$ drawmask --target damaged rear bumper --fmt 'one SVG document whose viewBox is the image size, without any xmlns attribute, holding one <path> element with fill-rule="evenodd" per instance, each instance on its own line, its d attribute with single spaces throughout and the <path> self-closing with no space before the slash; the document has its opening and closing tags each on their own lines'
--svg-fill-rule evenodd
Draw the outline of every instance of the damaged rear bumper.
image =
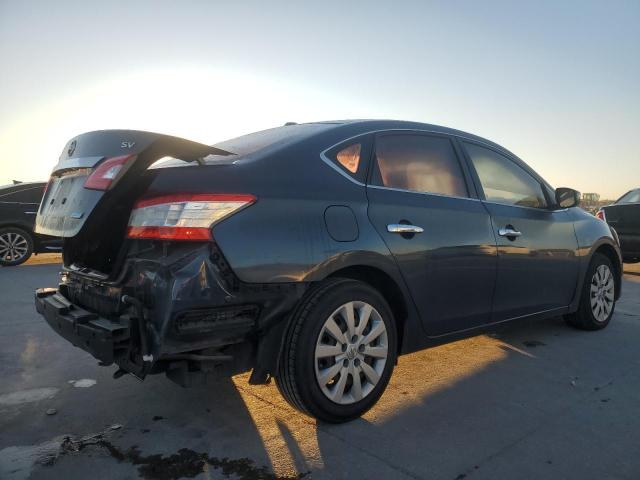
<svg viewBox="0 0 640 480">
<path fill-rule="evenodd" d="M 35 290 L 35 303 L 37 311 L 45 318 L 47 322 L 56 332 L 75 346 L 85 350 L 107 366 L 127 356 L 129 349 L 131 334 L 131 319 L 125 315 L 121 316 L 116 322 L 99 316 L 71 303 L 55 289 L 49 288 Z"/>
<path fill-rule="evenodd" d="M 220 253 L 211 245 L 192 245 L 173 249 L 160 255 L 152 247 L 145 250 L 147 257 L 130 257 L 119 278 L 112 280 L 101 278 L 79 269 L 64 268 L 58 289 L 48 288 L 37 290 L 35 296 L 36 309 L 53 329 L 72 344 L 88 352 L 104 365 L 117 364 L 121 370 L 142 378 L 149 374 L 166 373 L 169 378 L 184 386 L 202 383 L 211 377 L 229 376 L 253 369 L 250 383 L 265 383 L 276 368 L 288 315 L 306 289 L 305 284 L 242 284 L 231 272 Z"/>
</svg>

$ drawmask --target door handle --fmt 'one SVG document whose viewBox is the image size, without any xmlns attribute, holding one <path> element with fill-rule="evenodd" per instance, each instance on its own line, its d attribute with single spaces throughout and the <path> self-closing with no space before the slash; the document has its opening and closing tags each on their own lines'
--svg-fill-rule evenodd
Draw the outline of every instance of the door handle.
<svg viewBox="0 0 640 480">
<path fill-rule="evenodd" d="M 507 226 L 503 228 L 500 228 L 498 232 L 500 236 L 507 237 L 519 237 L 523 234 L 521 232 L 516 230 L 511 226 Z"/>
<path fill-rule="evenodd" d="M 408 234 L 412 234 L 421 233 L 425 232 L 423 228 L 418 226 L 407 224 L 388 224 L 387 227 L 387 231 L 391 233 Z"/>
</svg>

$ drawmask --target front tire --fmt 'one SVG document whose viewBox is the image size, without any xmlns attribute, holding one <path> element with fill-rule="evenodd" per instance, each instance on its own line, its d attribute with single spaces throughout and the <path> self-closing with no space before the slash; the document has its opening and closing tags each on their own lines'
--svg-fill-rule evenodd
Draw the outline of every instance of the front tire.
<svg viewBox="0 0 640 480">
<path fill-rule="evenodd" d="M 0 266 L 15 266 L 23 263 L 29 259 L 33 252 L 34 246 L 33 238 L 27 231 L 14 227 L 6 227 L 0 229 Z"/>
<path fill-rule="evenodd" d="M 616 285 L 612 263 L 608 257 L 599 253 L 594 253 L 584 279 L 579 307 L 576 312 L 565 316 L 566 321 L 573 327 L 585 330 L 599 330 L 604 328 L 609 324 L 615 309 L 615 291 Z"/>
<path fill-rule="evenodd" d="M 333 423 L 345 422 L 361 416 L 375 404 L 385 390 L 393 370 L 397 354 L 397 340 L 395 320 L 387 302 L 377 290 L 362 282 L 349 279 L 334 278 L 323 282 L 303 299 L 295 312 L 288 328 L 276 378 L 276 384 L 283 397 L 295 408 L 322 421 Z"/>
</svg>

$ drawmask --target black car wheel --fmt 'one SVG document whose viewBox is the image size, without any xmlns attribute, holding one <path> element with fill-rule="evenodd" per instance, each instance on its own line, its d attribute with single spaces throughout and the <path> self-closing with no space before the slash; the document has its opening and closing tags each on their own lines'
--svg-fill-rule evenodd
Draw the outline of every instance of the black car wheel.
<svg viewBox="0 0 640 480">
<path fill-rule="evenodd" d="M 613 267 L 609 258 L 596 252 L 593 256 L 584 280 L 579 308 L 576 312 L 565 317 L 568 323 L 573 326 L 585 330 L 599 330 L 604 328 L 609 324 L 615 308 L 615 284 Z"/>
<path fill-rule="evenodd" d="M 386 388 L 396 360 L 396 328 L 393 315 L 387 303 L 380 293 L 365 283 L 348 279 L 331 279 L 321 284 L 302 300 L 295 313 L 288 329 L 276 379 L 277 386 L 285 399 L 297 409 L 326 422 L 339 423 L 359 417 L 375 404 Z"/>
<path fill-rule="evenodd" d="M 33 252 L 33 240 L 31 235 L 27 232 L 21 229 L 13 227 L 0 228 L 0 265 L 5 266 L 15 266 L 23 263 L 30 258 Z"/>
</svg>

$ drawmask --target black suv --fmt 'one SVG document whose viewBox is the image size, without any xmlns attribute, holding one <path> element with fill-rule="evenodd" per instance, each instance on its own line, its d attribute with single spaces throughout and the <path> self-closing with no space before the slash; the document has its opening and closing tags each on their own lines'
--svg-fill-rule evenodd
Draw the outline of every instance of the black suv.
<svg viewBox="0 0 640 480">
<path fill-rule="evenodd" d="M 284 397 L 297 408 L 326 421 L 338 422 L 357 417 L 373 405 L 384 391 L 399 355 L 476 333 L 489 326 L 515 320 L 564 315 L 570 324 L 589 331 L 604 328 L 611 320 L 621 284 L 621 260 L 618 242 L 607 224 L 576 207 L 580 195 L 574 189 L 553 188 L 511 152 L 488 140 L 450 128 L 400 121 L 341 121 L 282 126 L 209 146 L 162 135 L 126 130 L 90 132 L 68 142 L 53 173 L 37 218 L 37 232 L 65 237 L 62 279 L 58 288 L 39 289 L 35 299 L 37 309 L 60 335 L 107 364 L 117 363 L 116 377 L 128 372 L 140 378 L 161 372 L 182 385 L 252 369 L 250 383 L 266 383 L 272 376 Z"/>
<path fill-rule="evenodd" d="M 615 202 L 600 209 L 597 213 L 597 217 L 611 225 L 619 235 L 622 253 L 624 262 L 633 263 L 640 262 L 640 187 L 626 193 Z"/>
<path fill-rule="evenodd" d="M 0 266 L 14 266 L 22 263 L 29 259 L 32 254 L 60 250 L 61 244 L 60 239 L 34 233 L 34 224 L 39 206 L 47 183 L 41 182 L 33 183 L 17 183 L 12 185 L 0 186 Z"/>
</svg>

